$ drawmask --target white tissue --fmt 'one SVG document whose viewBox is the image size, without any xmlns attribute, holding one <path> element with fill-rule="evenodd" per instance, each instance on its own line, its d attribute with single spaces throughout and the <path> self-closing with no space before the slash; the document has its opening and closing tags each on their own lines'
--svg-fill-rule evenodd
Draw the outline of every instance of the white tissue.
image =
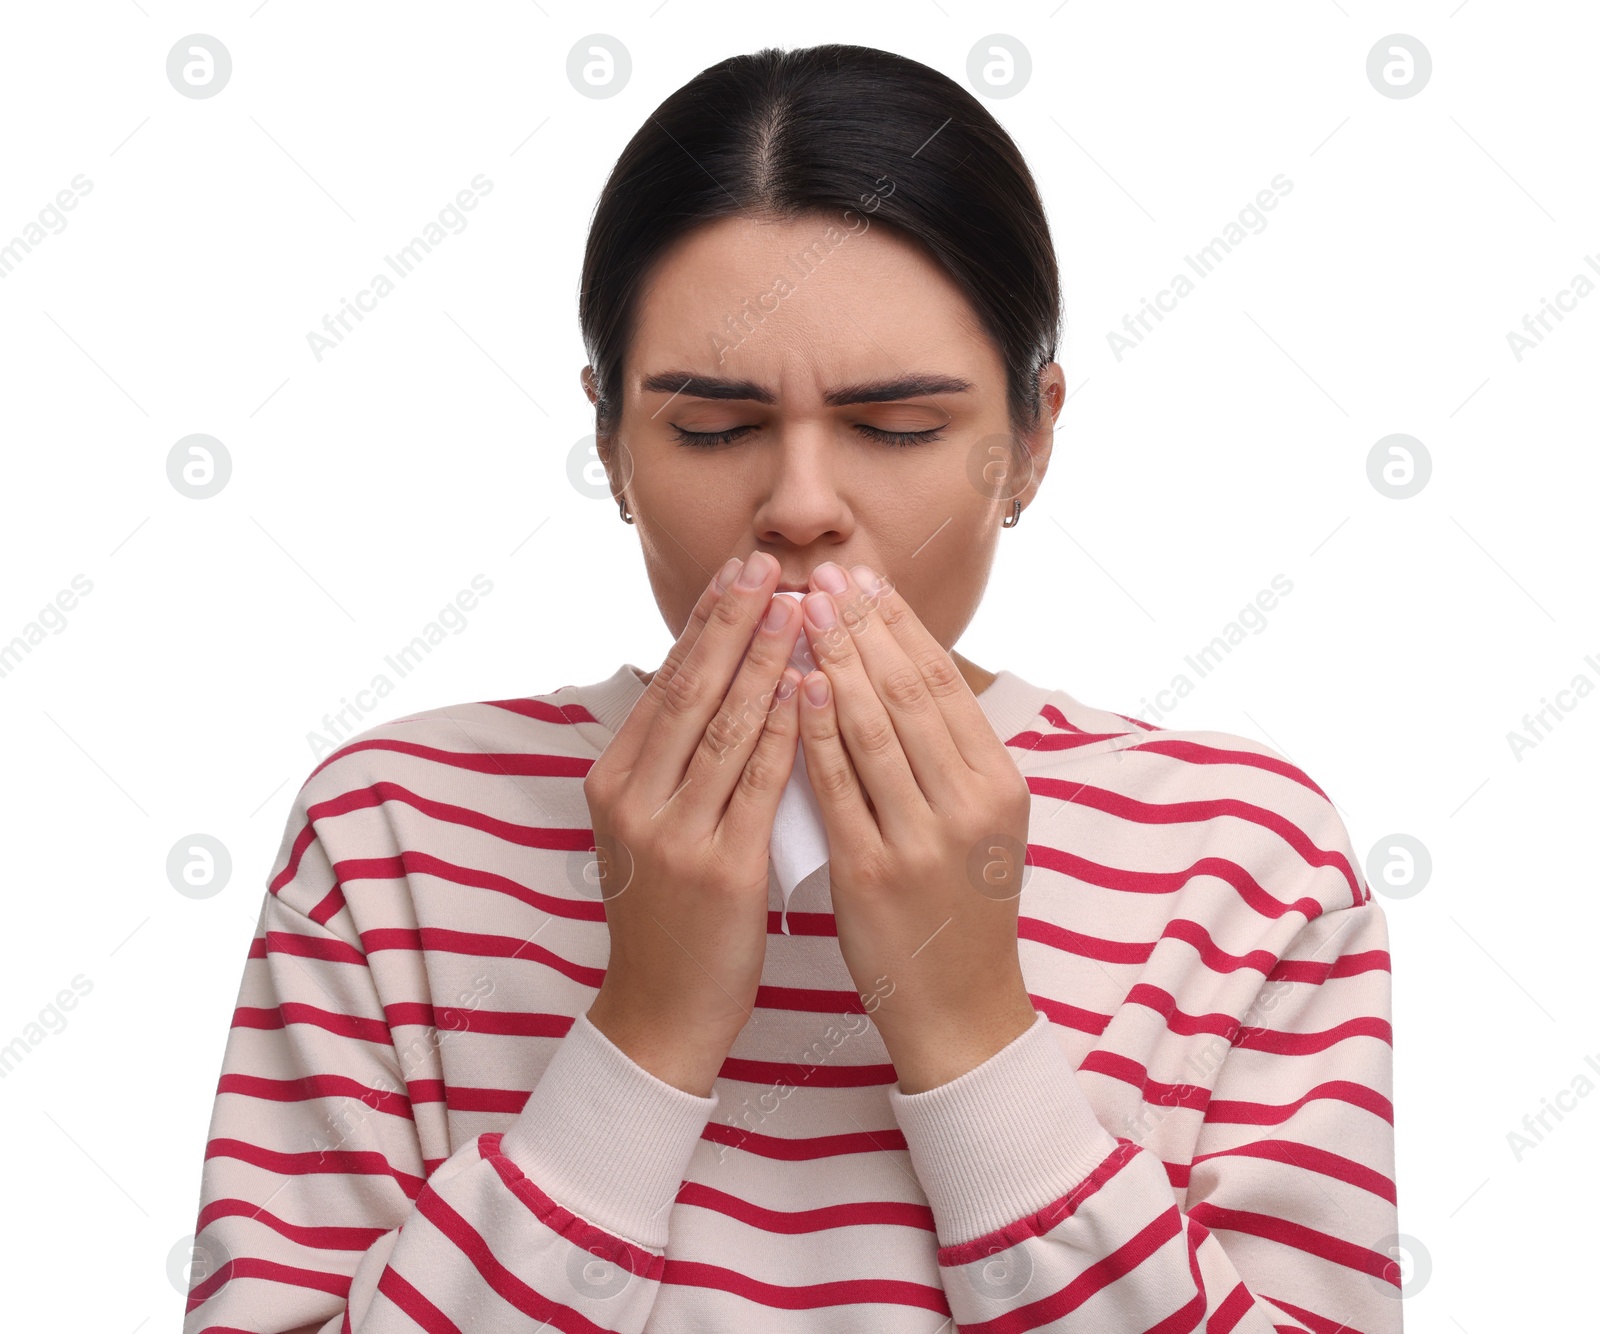
<svg viewBox="0 0 1600 1334">
<path fill-rule="evenodd" d="M 803 743 L 797 742 L 793 770 L 780 799 L 769 844 L 769 859 L 782 895 L 782 930 L 787 935 L 787 907 L 795 887 L 828 860 L 829 850 L 821 812 L 808 778 L 804 761 Z M 806 634 L 802 626 L 789 662 L 803 674 L 815 669 Z M 782 590 L 775 595 L 792 598 L 798 604 L 804 594 Z"/>
</svg>

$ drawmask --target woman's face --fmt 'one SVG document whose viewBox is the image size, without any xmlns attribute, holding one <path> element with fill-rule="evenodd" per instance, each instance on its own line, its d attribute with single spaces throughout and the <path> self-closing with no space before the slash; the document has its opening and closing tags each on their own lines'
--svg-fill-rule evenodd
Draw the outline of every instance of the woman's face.
<svg viewBox="0 0 1600 1334">
<path fill-rule="evenodd" d="M 1012 496 L 1028 505 L 1045 471 L 1065 384 L 1059 364 L 1051 362 L 1040 381 L 1047 410 L 1037 431 L 1014 441 L 1008 425 L 1005 367 L 962 292 L 915 242 L 855 212 L 771 222 L 732 216 L 702 225 L 665 252 L 650 274 L 626 361 L 619 429 L 601 449 L 615 496 L 625 497 L 638 529 L 654 594 L 674 638 L 681 634 L 704 587 L 729 557 L 767 551 L 780 563 L 779 587 L 807 590 L 816 565 L 862 563 L 887 576 L 937 640 L 950 650 L 978 607 Z M 953 654 L 975 692 L 988 683 L 988 674 Z"/>
</svg>

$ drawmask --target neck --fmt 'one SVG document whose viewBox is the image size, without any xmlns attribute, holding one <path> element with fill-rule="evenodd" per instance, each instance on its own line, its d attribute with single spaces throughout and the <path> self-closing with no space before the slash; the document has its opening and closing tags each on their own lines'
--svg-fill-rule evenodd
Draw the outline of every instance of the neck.
<svg viewBox="0 0 1600 1334">
<path fill-rule="evenodd" d="M 995 674 L 973 663 L 960 654 L 952 651 L 951 656 L 975 696 L 980 694 L 990 686 L 996 678 Z"/>
</svg>

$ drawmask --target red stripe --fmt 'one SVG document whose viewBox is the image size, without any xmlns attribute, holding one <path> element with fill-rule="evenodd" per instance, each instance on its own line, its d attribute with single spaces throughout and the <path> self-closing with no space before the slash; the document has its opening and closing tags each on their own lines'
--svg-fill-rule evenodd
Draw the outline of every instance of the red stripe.
<svg viewBox="0 0 1600 1334">
<path fill-rule="evenodd" d="M 386 1266 L 379 1279 L 376 1289 L 391 1301 L 427 1334 L 461 1334 L 460 1328 L 441 1310 L 392 1268 Z M 345 1316 L 348 1322 L 348 1307 Z"/>
<path fill-rule="evenodd" d="M 1030 792 L 1100 811 L 1123 820 L 1145 825 L 1200 824 L 1230 817 L 1276 832 L 1311 868 L 1334 867 L 1350 887 L 1351 904 L 1361 903 L 1360 884 L 1348 859 L 1332 849 L 1319 848 L 1303 829 L 1276 811 L 1236 797 L 1207 797 L 1192 801 L 1147 801 L 1080 782 L 1035 774 L 1026 779 Z"/>
<path fill-rule="evenodd" d="M 346 905 L 340 884 L 336 883 L 333 887 L 306 915 L 319 925 L 324 925 Z"/>
<path fill-rule="evenodd" d="M 1194 765 L 1213 765 L 1236 764 L 1259 769 L 1285 777 L 1328 801 L 1327 794 L 1300 768 L 1277 756 L 1172 738 L 1147 738 L 1136 747 L 1141 753 L 1163 755 Z"/>
<path fill-rule="evenodd" d="M 342 1036 L 371 1042 L 392 1045 L 392 1037 L 384 1021 L 337 1013 L 304 1003 L 284 1000 L 276 1007 L 237 1007 L 234 1013 L 231 1027 L 267 1030 L 280 1029 L 291 1023 L 305 1023 Z"/>
<path fill-rule="evenodd" d="M 436 1029 L 441 1039 L 467 1032 L 502 1035 L 560 1038 L 565 1036 L 574 1021 L 571 1016 L 539 1012 L 495 1011 L 462 1007 L 436 1007 L 426 1002 L 399 1002 L 385 1007 L 386 1019 L 391 1028 L 418 1026 Z"/>
<path fill-rule="evenodd" d="M 879 1278 L 831 1280 L 812 1284 L 785 1286 L 759 1280 L 721 1266 L 695 1261 L 669 1259 L 666 1263 L 663 1285 L 711 1289 L 733 1294 L 753 1304 L 776 1310 L 809 1310 L 827 1307 L 878 1304 L 929 1310 L 944 1317 L 951 1314 L 943 1288 L 902 1280 Z"/>
<path fill-rule="evenodd" d="M 1346 1020 L 1328 1029 L 1304 1033 L 1281 1031 L 1259 1026 L 1243 1027 L 1231 1015 L 1215 1012 L 1202 1015 L 1190 1015 L 1178 1009 L 1176 999 L 1168 992 L 1151 984 L 1141 983 L 1131 988 L 1125 999 L 1126 1003 L 1141 1004 L 1163 1016 L 1170 1031 L 1182 1037 L 1208 1033 L 1228 1038 L 1231 1044 L 1240 1049 L 1264 1051 L 1284 1055 L 1306 1055 L 1323 1051 L 1346 1038 L 1358 1036 L 1376 1037 L 1392 1045 L 1392 1029 L 1383 1019 L 1361 1016 Z"/>
<path fill-rule="evenodd" d="M 1306 1331 L 1280 1325 L 1273 1326 L 1276 1331 L 1287 1331 L 1291 1334 L 1334 1334 L 1363 1334 L 1355 1327 L 1345 1322 L 1329 1319 L 1294 1305 L 1280 1298 L 1263 1297 L 1304 1323 Z"/>
<path fill-rule="evenodd" d="M 1243 868 L 1229 859 L 1211 856 L 1199 858 L 1185 868 L 1169 871 L 1148 871 L 1106 866 L 1066 851 L 1029 843 L 1027 863 L 1100 887 L 1126 893 L 1153 895 L 1177 894 L 1199 876 L 1213 876 L 1236 890 L 1243 902 L 1263 917 L 1275 920 L 1298 912 L 1309 921 L 1323 913 L 1323 906 L 1315 897 L 1303 896 L 1290 902 L 1282 902 L 1270 894 Z"/>
<path fill-rule="evenodd" d="M 200 1212 L 196 1226 L 196 1236 L 215 1220 L 226 1217 L 244 1217 L 261 1223 L 281 1235 L 301 1245 L 319 1249 L 364 1252 L 386 1234 L 387 1229 L 380 1227 L 355 1227 L 311 1226 L 292 1223 L 268 1211 L 264 1206 L 232 1197 L 222 1197 L 209 1202 Z"/>
<path fill-rule="evenodd" d="M 704 1208 L 764 1232 L 781 1235 L 809 1235 L 837 1228 L 858 1226 L 909 1227 L 932 1233 L 937 1232 L 932 1209 L 925 1205 L 893 1201 L 860 1201 L 796 1211 L 782 1211 L 759 1206 L 732 1194 L 694 1182 L 685 1181 L 676 1197 L 675 1205 Z"/>
<path fill-rule="evenodd" d="M 1171 1109 L 1178 1107 L 1194 1110 L 1204 1110 L 1210 1098 L 1210 1090 L 1201 1085 L 1164 1083 L 1151 1079 L 1145 1067 L 1134 1059 L 1109 1050 L 1096 1050 L 1088 1053 L 1079 1068 L 1080 1072 L 1098 1074 L 1117 1079 L 1137 1089 L 1146 1103 Z"/>
<path fill-rule="evenodd" d="M 1073 1005 L 1029 993 L 1035 1008 L 1046 1014 L 1052 1023 L 1098 1037 L 1102 1036 L 1112 1016 L 1091 1011 Z"/>
<path fill-rule="evenodd" d="M 710 1120 L 702 1132 L 701 1138 L 713 1143 L 723 1144 L 760 1157 L 783 1161 L 806 1161 L 849 1154 L 907 1149 L 904 1133 L 897 1129 L 851 1132 L 794 1138 L 783 1138 L 762 1134 L 733 1125 Z"/>
<path fill-rule="evenodd" d="M 1386 950 L 1375 949 L 1343 956 L 1327 964 L 1313 960 L 1284 960 L 1273 968 L 1268 980 L 1320 984 L 1332 977 L 1348 977 L 1371 971 L 1391 971 L 1390 955 Z"/>
<path fill-rule="evenodd" d="M 1167 991 L 1148 983 L 1137 983 L 1129 990 L 1124 999 L 1124 1003 L 1142 1005 L 1163 1017 L 1170 1032 L 1180 1036 L 1193 1036 L 1206 1033 L 1228 1037 L 1239 1031 L 1238 1021 L 1230 1015 L 1222 1013 L 1190 1014 L 1179 1009 L 1175 998 Z"/>
<path fill-rule="evenodd" d="M 367 964 L 366 956 L 342 940 L 310 936 L 290 932 L 268 930 L 263 940 L 263 954 L 276 953 L 303 958 L 361 966 Z"/>
<path fill-rule="evenodd" d="M 219 1080 L 217 1093 L 233 1093 L 272 1102 L 297 1102 L 317 1098 L 346 1097 L 359 1100 L 372 1110 L 413 1120 L 410 1098 L 405 1093 L 372 1088 L 355 1079 L 340 1075 L 307 1075 L 289 1079 L 276 1079 L 258 1076 L 225 1073 Z"/>
<path fill-rule="evenodd" d="M 1393 1125 L 1393 1107 L 1391 1102 L 1375 1090 L 1351 1081 L 1331 1080 L 1317 1084 L 1299 1099 L 1285 1104 L 1272 1104 L 1233 1100 L 1213 1100 L 1206 1111 L 1205 1121 L 1213 1123 L 1253 1124 L 1279 1124 L 1289 1119 L 1294 1113 L 1315 1100 L 1326 1099 L 1341 1101 L 1366 1110 Z"/>
<path fill-rule="evenodd" d="M 504 1185 L 549 1230 L 564 1237 L 580 1250 L 607 1258 L 630 1274 L 652 1281 L 661 1278 L 663 1258 L 653 1251 L 620 1238 L 596 1226 L 557 1203 L 527 1177 L 518 1163 L 502 1150 L 503 1132 L 484 1132 L 476 1140 L 478 1156 L 490 1163 Z"/>
<path fill-rule="evenodd" d="M 718 1078 L 766 1086 L 815 1087 L 838 1088 L 885 1087 L 895 1083 L 898 1077 L 893 1063 L 871 1064 L 837 1064 L 771 1061 L 730 1057 L 725 1059 L 718 1073 Z M 826 1042 L 819 1037 L 814 1045 L 826 1047 Z"/>
<path fill-rule="evenodd" d="M 204 1159 L 219 1158 L 235 1159 L 282 1176 L 339 1175 L 385 1176 L 395 1181 L 409 1199 L 415 1199 L 425 1183 L 425 1178 L 404 1172 L 390 1165 L 382 1155 L 374 1151 L 325 1150 L 316 1152 L 290 1153 L 266 1149 L 238 1139 L 219 1137 L 207 1141 Z"/>
<path fill-rule="evenodd" d="M 1275 1138 L 1270 1140 L 1255 1141 L 1228 1149 L 1197 1155 L 1192 1159 L 1194 1164 L 1221 1157 L 1242 1156 L 1281 1162 L 1339 1180 L 1369 1192 L 1392 1204 L 1397 1203 L 1395 1183 L 1381 1173 L 1349 1158 L 1312 1145 Z"/>
<path fill-rule="evenodd" d="M 529 1090 L 452 1086 L 442 1087 L 442 1096 L 434 1101 L 444 1101 L 450 1112 L 492 1113 L 514 1116 L 523 1109 L 529 1096 Z"/>
<path fill-rule="evenodd" d="M 1117 1146 L 1080 1182 L 1064 1195 L 1027 1217 L 963 1243 L 941 1246 L 936 1254 L 940 1267 L 952 1267 L 987 1260 L 998 1252 L 1048 1234 L 1072 1216 L 1083 1202 L 1095 1194 L 1138 1156 L 1139 1148 L 1130 1141 L 1120 1140 Z"/>
<path fill-rule="evenodd" d="M 576 702 L 558 706 L 547 702 L 549 696 L 569 687 L 564 686 L 541 697 L 480 701 L 484 704 L 532 719 L 563 724 L 599 723 L 584 705 Z"/>
<path fill-rule="evenodd" d="M 1189 919 L 1174 917 L 1168 921 L 1163 929 L 1161 938 L 1181 940 L 1193 948 L 1207 968 L 1216 973 L 1231 973 L 1247 968 L 1261 972 L 1265 978 L 1277 964 L 1277 956 L 1267 950 L 1255 950 L 1243 955 L 1233 955 L 1216 944 L 1205 926 Z"/>
<path fill-rule="evenodd" d="M 1192 946 L 1205 967 L 1218 975 L 1249 969 L 1262 973 L 1264 980 L 1282 980 L 1316 982 L 1324 980 L 1322 975 L 1289 973 L 1300 965 L 1280 963 L 1277 955 L 1268 950 L 1255 950 L 1243 955 L 1234 955 L 1218 946 L 1202 924 L 1179 916 L 1168 920 L 1156 941 L 1115 941 L 1083 934 L 1040 919 L 1023 916 L 1019 918 L 1019 939 L 1034 940 L 1079 958 L 1118 964 L 1145 965 L 1162 942 L 1171 938 Z M 1342 959 L 1328 965 L 1313 965 L 1320 974 L 1344 975 L 1364 971 L 1370 966 L 1387 966 L 1388 956 L 1379 950 L 1369 953 L 1382 959 L 1341 970 Z M 1367 956 L 1345 956 L 1365 960 Z"/>
<path fill-rule="evenodd" d="M 1299 1056 L 1319 1053 L 1351 1037 L 1371 1037 L 1393 1046 L 1392 1027 L 1388 1021 L 1373 1016 L 1357 1016 L 1339 1023 L 1327 1029 L 1305 1033 L 1297 1033 L 1258 1027 L 1242 1028 L 1233 1045 L 1238 1049 L 1261 1051 L 1279 1055 Z"/>
<path fill-rule="evenodd" d="M 766 984 L 758 987 L 754 1007 L 794 1013 L 819 1013 L 832 1015 L 865 1014 L 863 1003 L 858 993 L 852 989 L 821 989 Z M 796 917 L 791 913 L 790 920 L 792 926 Z"/>
<path fill-rule="evenodd" d="M 326 1292 L 346 1301 L 351 1281 L 348 1275 L 334 1274 L 287 1265 L 252 1257 L 229 1259 L 187 1295 L 186 1314 L 191 1312 L 235 1279 L 258 1279 L 294 1287 Z"/>
<path fill-rule="evenodd" d="M 1076 725 L 1070 722 L 1056 705 L 1050 703 L 1046 703 L 1041 706 L 1040 715 L 1050 726 L 1075 732 L 1082 731 Z"/>
<path fill-rule="evenodd" d="M 452 768 L 497 775 L 543 777 L 586 777 L 593 763 L 593 757 L 559 755 L 537 752 L 490 752 L 484 751 L 460 752 L 389 738 L 374 738 L 350 743 L 329 754 L 310 772 L 309 778 L 319 773 L 337 760 L 362 751 L 381 751 L 403 754 Z"/>
<path fill-rule="evenodd" d="M 1256 1305 L 1253 1298 L 1243 1283 L 1238 1283 L 1207 1320 L 1206 1334 L 1229 1334 L 1243 1317 Z"/>
<path fill-rule="evenodd" d="M 409 876 L 427 876 L 457 885 L 496 892 L 555 916 L 578 921 L 604 922 L 604 904 L 596 899 L 565 897 L 535 890 L 507 877 L 472 867 L 464 867 L 419 850 L 406 850 L 397 855 L 338 862 L 335 869 L 344 880 L 371 879 L 405 880 Z M 583 843 L 582 851 L 590 850 L 593 836 L 586 834 Z"/>
<path fill-rule="evenodd" d="M 472 958 L 522 958 L 545 965 L 583 985 L 598 988 L 605 975 L 605 968 L 579 965 L 527 938 L 438 927 L 373 928 L 361 934 L 363 944 L 370 954 L 391 950 L 446 953 Z"/>
<path fill-rule="evenodd" d="M 589 851 L 593 846 L 593 830 L 520 824 L 500 819 L 469 807 L 422 796 L 400 784 L 386 780 L 375 780 L 366 787 L 352 790 L 307 806 L 307 816 L 310 821 L 326 820 L 356 811 L 377 808 L 389 802 L 407 806 L 434 819 L 494 836 L 514 845 L 557 851 Z"/>
<path fill-rule="evenodd" d="M 1188 1214 L 1215 1231 L 1230 1231 L 1254 1236 L 1319 1257 L 1328 1261 L 1399 1285 L 1391 1276 L 1395 1264 L 1390 1256 L 1304 1225 L 1263 1213 L 1225 1208 L 1202 1201 L 1191 1208 Z"/>
<path fill-rule="evenodd" d="M 1148 961 L 1155 948 L 1155 942 L 1137 941 L 1115 941 L 1092 936 L 1047 921 L 1020 915 L 1018 925 L 1018 940 L 1032 940 L 1076 957 L 1115 964 L 1141 965 Z M 1035 845 L 1029 845 L 1029 856 L 1031 860 Z"/>
<path fill-rule="evenodd" d="M 553 1325 L 567 1334 L 610 1334 L 579 1312 L 536 1291 L 495 1257 L 481 1235 L 430 1186 L 417 1199 L 417 1209 L 474 1267 L 490 1289 L 523 1317 Z M 480 1309 L 474 1313 L 477 1320 L 485 1329 L 505 1322 Z"/>
<path fill-rule="evenodd" d="M 1022 1334 L 1065 1316 L 1121 1277 L 1132 1272 L 1152 1254 L 1180 1233 L 1183 1218 L 1174 1205 L 1168 1207 L 1123 1245 L 1086 1268 L 1056 1293 L 999 1315 L 987 1321 L 963 1326 L 960 1334 Z"/>
<path fill-rule="evenodd" d="M 276 895 L 281 888 L 291 882 L 295 877 L 303 854 L 316 837 L 314 827 L 308 819 L 297 833 L 291 845 L 290 854 L 283 869 L 269 882 L 268 891 Z"/>
<path fill-rule="evenodd" d="M 1052 734 L 1032 730 L 1019 733 L 1006 743 L 1018 749 L 1049 754 L 1056 754 L 1072 751 L 1129 735 L 1125 732 L 1111 733 L 1092 733 L 1080 731 Z M 1137 744 L 1124 749 L 1138 749 Z"/>
<path fill-rule="evenodd" d="M 1144 1334 L 1192 1334 L 1204 1319 L 1208 1303 L 1198 1256 L 1199 1247 L 1209 1235 L 1207 1228 L 1187 1217 L 1184 1221 L 1191 1278 L 1194 1288 L 1194 1295 L 1191 1300 L 1171 1315 L 1147 1328 Z"/>
</svg>

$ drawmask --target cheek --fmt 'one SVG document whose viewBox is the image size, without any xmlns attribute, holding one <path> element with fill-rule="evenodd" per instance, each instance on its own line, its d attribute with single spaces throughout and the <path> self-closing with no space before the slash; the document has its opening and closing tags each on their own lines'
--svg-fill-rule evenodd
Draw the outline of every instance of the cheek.
<svg viewBox="0 0 1600 1334">
<path fill-rule="evenodd" d="M 645 552 L 646 569 L 653 596 L 674 641 L 681 636 L 691 617 L 694 607 L 716 569 L 696 583 L 700 571 L 669 538 L 663 535 L 659 543 L 652 542 L 648 529 L 642 529 L 640 536 Z"/>
<path fill-rule="evenodd" d="M 947 524 L 914 560 L 902 560 L 900 567 L 914 570 L 905 580 L 897 580 L 896 587 L 929 632 L 947 650 L 953 648 L 975 614 L 982 599 L 994 557 L 996 535 L 982 519 L 967 514 Z M 930 560 L 936 549 L 940 555 L 936 562 Z"/>
</svg>

